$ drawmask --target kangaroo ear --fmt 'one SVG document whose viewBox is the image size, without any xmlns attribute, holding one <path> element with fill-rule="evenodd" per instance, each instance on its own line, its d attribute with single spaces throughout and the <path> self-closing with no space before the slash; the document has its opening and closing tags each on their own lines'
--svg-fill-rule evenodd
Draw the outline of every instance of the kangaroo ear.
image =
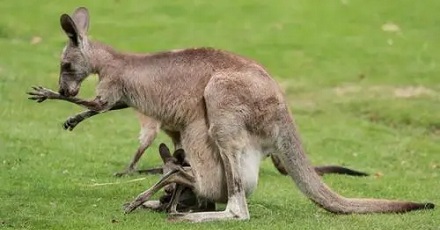
<svg viewBox="0 0 440 230">
<path fill-rule="evenodd" d="M 80 7 L 76 9 L 72 15 L 73 20 L 77 26 L 78 32 L 82 34 L 82 35 L 86 35 L 88 31 L 89 27 L 89 21 L 90 19 L 88 9 L 84 7 Z"/>
<path fill-rule="evenodd" d="M 184 165 L 183 164 L 185 160 L 185 153 L 183 149 L 179 149 L 175 151 L 173 155 L 177 160 L 180 165 Z"/>
<path fill-rule="evenodd" d="M 62 14 L 60 18 L 60 23 L 62 28 L 66 34 L 73 43 L 73 44 L 77 46 L 79 45 L 80 37 L 76 24 L 70 16 L 66 14 Z"/>
<path fill-rule="evenodd" d="M 166 163 L 170 158 L 171 160 L 172 156 L 170 152 L 168 147 L 163 143 L 161 143 L 159 147 L 159 152 L 163 162 Z"/>
</svg>

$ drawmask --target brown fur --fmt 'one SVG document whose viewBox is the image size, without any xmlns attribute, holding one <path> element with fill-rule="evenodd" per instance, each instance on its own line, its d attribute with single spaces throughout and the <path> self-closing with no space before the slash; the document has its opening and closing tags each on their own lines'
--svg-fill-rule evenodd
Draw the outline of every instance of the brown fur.
<svg viewBox="0 0 440 230">
<path fill-rule="evenodd" d="M 187 213 L 174 217 L 179 220 L 200 221 L 225 220 L 231 219 L 242 220 L 250 218 L 246 199 L 256 187 L 260 160 L 269 153 L 276 153 L 297 186 L 308 198 L 326 210 L 336 213 L 404 212 L 413 210 L 434 208 L 433 203 L 419 203 L 378 199 L 362 199 L 342 197 L 326 186 L 311 165 L 305 153 L 295 124 L 281 89 L 262 66 L 253 60 L 226 51 L 207 48 L 189 49 L 149 54 L 130 54 L 118 52 L 108 46 L 87 39 L 87 27 L 89 19 L 86 8 L 78 8 L 71 17 L 64 14 L 61 18 L 61 23 L 70 41 L 62 57 L 62 63 L 70 63 L 73 67 L 67 71 L 60 71 L 60 97 L 45 89 L 41 88 L 33 92 L 35 99 L 41 101 L 48 98 L 69 101 L 100 113 L 108 111 L 120 101 L 134 108 L 143 114 L 160 122 L 165 129 L 181 133 L 181 143 L 191 167 L 191 177 L 187 171 L 180 172 L 179 178 L 175 178 L 174 182 L 192 186 L 198 196 L 214 201 L 227 203 L 225 211 Z M 97 87 L 97 97 L 93 100 L 82 100 L 73 98 L 78 92 L 82 81 L 87 75 L 94 73 L 99 74 L 99 83 Z M 186 181 L 178 181 L 186 175 Z M 133 206 L 126 210 L 132 211 Z"/>
</svg>

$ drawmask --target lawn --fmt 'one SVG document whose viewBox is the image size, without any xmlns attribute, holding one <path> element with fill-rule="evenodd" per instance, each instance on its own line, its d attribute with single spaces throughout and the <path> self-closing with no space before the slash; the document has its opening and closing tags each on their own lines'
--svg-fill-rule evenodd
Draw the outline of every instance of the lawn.
<svg viewBox="0 0 440 230">
<path fill-rule="evenodd" d="M 64 131 L 60 125 L 70 115 L 82 109 L 63 102 L 50 101 L 40 104 L 27 100 L 25 93 L 34 84 L 57 89 L 59 67 L 59 57 L 66 40 L 59 25 L 59 17 L 63 12 L 71 13 L 77 5 L 87 6 L 91 13 L 91 37 L 111 45 L 120 50 L 143 52 L 198 46 L 210 46 L 229 50 L 256 59 L 265 66 L 282 86 L 298 125 L 308 153 L 314 164 L 340 164 L 371 173 L 370 177 L 325 176 L 325 181 L 336 191 L 348 197 L 379 197 L 431 202 L 440 205 L 440 19 L 438 12 L 440 0 L 415 1 L 405 0 L 372 1 L 349 0 L 286 0 L 186 1 L 97 0 L 89 1 L 31 1 L 1 0 L 0 8 L 0 228 L 22 229 L 305 229 L 440 229 L 440 209 L 403 214 L 333 215 L 315 206 L 300 193 L 289 178 L 279 175 L 268 159 L 262 163 L 258 188 L 249 200 L 251 221 L 192 224 L 166 222 L 166 215 L 140 210 L 128 215 L 123 215 L 121 206 L 156 181 L 158 176 L 136 176 L 116 178 L 111 175 L 126 166 L 137 147 L 138 121 L 132 110 L 113 112 L 86 121 L 72 132 Z M 161 133 L 139 164 L 143 168 L 160 164 L 157 148 L 160 142 L 171 143 L 165 135 Z M 96 77 L 92 76 L 83 85 L 81 97 L 93 97 Z M 92 186 L 97 183 L 111 183 L 103 186 Z"/>
</svg>

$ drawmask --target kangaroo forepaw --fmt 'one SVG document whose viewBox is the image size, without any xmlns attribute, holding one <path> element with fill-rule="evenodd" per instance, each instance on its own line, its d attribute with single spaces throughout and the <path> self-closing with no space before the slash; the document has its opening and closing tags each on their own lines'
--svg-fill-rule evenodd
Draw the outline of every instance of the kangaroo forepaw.
<svg viewBox="0 0 440 230">
<path fill-rule="evenodd" d="M 66 131 L 67 130 L 71 131 L 81 122 L 77 120 L 76 117 L 70 117 L 63 123 L 63 127 Z"/>
<path fill-rule="evenodd" d="M 34 86 L 32 87 L 33 91 L 26 93 L 31 96 L 29 97 L 28 98 L 28 99 L 36 101 L 39 103 L 40 103 L 46 100 L 47 99 L 51 99 L 56 97 L 60 95 L 58 93 L 51 90 L 43 87 L 41 86 Z"/>
</svg>

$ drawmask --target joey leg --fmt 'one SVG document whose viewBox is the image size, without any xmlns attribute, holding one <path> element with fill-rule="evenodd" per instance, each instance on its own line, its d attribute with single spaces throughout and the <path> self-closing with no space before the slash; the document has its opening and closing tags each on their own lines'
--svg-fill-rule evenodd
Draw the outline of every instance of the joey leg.
<svg viewBox="0 0 440 230">
<path fill-rule="evenodd" d="M 124 210 L 126 214 L 131 212 L 141 205 L 149 199 L 158 191 L 164 187 L 169 184 L 174 183 L 180 184 L 191 188 L 193 187 L 193 182 L 189 180 L 185 177 L 181 175 L 181 171 L 177 170 L 170 172 L 163 176 L 159 182 L 158 182 L 150 188 L 137 196 L 137 198 L 133 201 L 127 206 L 126 205 L 125 210 Z"/>
<path fill-rule="evenodd" d="M 177 206 L 179 202 L 180 196 L 184 188 L 184 186 L 180 185 L 176 185 L 175 191 L 174 189 L 170 202 L 167 206 L 166 210 L 169 210 L 170 213 L 178 213 L 177 208 Z"/>
</svg>

